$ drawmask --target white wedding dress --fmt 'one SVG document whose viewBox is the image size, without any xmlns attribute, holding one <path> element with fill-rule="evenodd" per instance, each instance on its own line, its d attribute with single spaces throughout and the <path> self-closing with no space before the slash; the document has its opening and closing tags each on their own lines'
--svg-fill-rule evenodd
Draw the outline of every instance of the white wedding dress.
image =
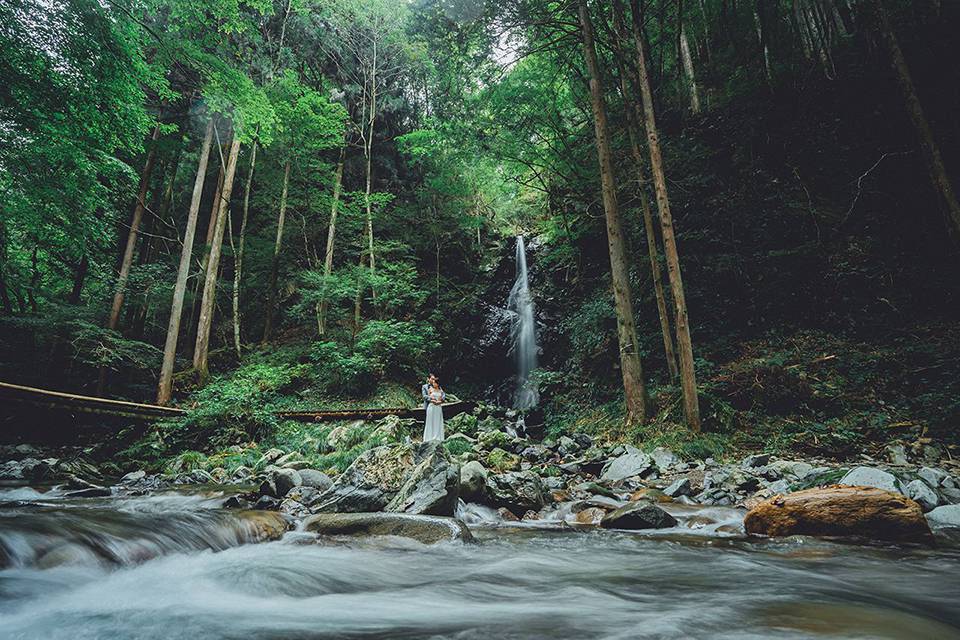
<svg viewBox="0 0 960 640">
<path fill-rule="evenodd" d="M 431 401 L 427 406 L 424 432 L 423 437 L 423 442 L 434 441 L 442 441 L 444 438 L 444 423 L 442 409 L 441 405 L 433 404 L 434 400 L 442 400 L 442 391 L 431 390 L 429 396 Z"/>
</svg>

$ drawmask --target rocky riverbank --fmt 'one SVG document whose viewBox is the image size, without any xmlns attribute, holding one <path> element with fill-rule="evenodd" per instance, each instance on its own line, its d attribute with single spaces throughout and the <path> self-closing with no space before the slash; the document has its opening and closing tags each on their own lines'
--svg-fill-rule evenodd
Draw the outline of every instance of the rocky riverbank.
<svg viewBox="0 0 960 640">
<path fill-rule="evenodd" d="M 898 500 L 937 530 L 960 528 L 960 465 L 934 446 L 889 445 L 879 460 L 862 454 L 855 462 L 820 459 L 781 459 L 760 452 L 737 460 L 683 460 L 665 447 L 646 451 L 630 445 L 601 443 L 582 432 L 542 442 L 516 434 L 517 423 L 513 414 L 484 413 L 460 415 L 447 424 L 449 435 L 444 443 L 419 443 L 408 436 L 417 429 L 412 422 L 390 417 L 365 426 L 370 432 L 380 434 L 382 444 L 367 449 L 342 473 L 312 468 L 309 458 L 298 452 L 269 449 L 249 467 L 196 469 L 187 472 L 158 474 L 136 469 L 111 482 L 95 465 L 76 457 L 51 457 L 28 445 L 0 449 L 0 481 L 6 485 L 63 485 L 71 498 L 142 494 L 179 485 L 218 485 L 248 487 L 224 500 L 227 508 L 277 511 L 298 522 L 317 514 L 382 512 L 453 517 L 464 503 L 485 506 L 488 523 L 520 522 L 625 529 L 657 529 L 677 526 L 678 508 L 687 505 L 726 507 L 745 511 L 783 505 L 782 496 L 799 495 L 791 504 L 815 505 L 822 513 L 807 514 L 808 521 L 825 521 L 819 528 L 784 528 L 782 519 L 777 526 L 748 528 L 752 533 L 843 535 L 845 530 L 830 526 L 830 519 L 851 519 L 868 494 L 863 492 L 834 504 L 815 492 L 812 501 L 801 500 L 812 490 L 837 485 L 873 488 L 885 492 L 888 500 Z M 345 431 L 342 426 L 331 430 L 323 447 L 333 447 Z M 850 534 L 869 536 L 870 526 L 850 528 Z M 917 536 L 877 535 L 882 539 L 921 539 Z M 690 530 L 717 522 L 684 522 Z"/>
</svg>

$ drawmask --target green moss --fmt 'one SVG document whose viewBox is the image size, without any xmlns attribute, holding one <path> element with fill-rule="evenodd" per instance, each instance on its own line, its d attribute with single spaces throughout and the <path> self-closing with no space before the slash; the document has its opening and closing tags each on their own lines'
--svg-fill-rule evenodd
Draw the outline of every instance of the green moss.
<svg viewBox="0 0 960 640">
<path fill-rule="evenodd" d="M 464 438 L 455 437 L 446 440 L 444 443 L 444 448 L 453 456 L 458 456 L 474 450 L 474 444 Z"/>
<path fill-rule="evenodd" d="M 500 448 L 495 448 L 487 455 L 487 466 L 499 472 L 503 472 L 516 470 L 520 468 L 521 459 L 519 455 L 512 454 Z"/>
</svg>

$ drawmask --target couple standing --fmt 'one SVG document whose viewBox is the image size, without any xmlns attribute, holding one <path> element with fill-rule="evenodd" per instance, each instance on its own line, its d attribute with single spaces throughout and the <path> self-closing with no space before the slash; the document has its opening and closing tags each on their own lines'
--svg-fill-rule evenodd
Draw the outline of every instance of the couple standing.
<svg viewBox="0 0 960 640">
<path fill-rule="evenodd" d="M 445 399 L 445 393 L 441 387 L 437 378 L 434 374 L 430 373 L 426 382 L 421 389 L 426 414 L 423 441 L 442 441 L 444 437 L 444 425 L 442 405 Z"/>
</svg>

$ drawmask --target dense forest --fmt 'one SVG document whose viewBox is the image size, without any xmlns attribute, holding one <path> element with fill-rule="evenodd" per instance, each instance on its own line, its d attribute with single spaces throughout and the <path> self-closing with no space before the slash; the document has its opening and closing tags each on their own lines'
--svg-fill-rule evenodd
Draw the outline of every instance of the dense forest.
<svg viewBox="0 0 960 640">
<path fill-rule="evenodd" d="M 458 397 L 510 406 L 515 376 L 506 303 L 514 274 L 514 237 L 525 236 L 539 339 L 539 363 L 533 373 L 548 434 L 582 429 L 612 439 L 673 444 L 703 455 L 750 448 L 795 449 L 844 455 L 895 436 L 953 440 L 960 413 L 957 295 L 960 147 L 957 6 L 952 3 L 866 0 L 660 0 L 465 2 L 458 0 L 224 0 L 209 4 L 179 0 L 6 0 L 0 4 L 0 376 L 5 382 L 188 407 L 188 418 L 164 427 L 190 436 L 165 442 L 167 455 L 265 437 L 286 427 L 271 416 L 280 408 L 413 405 L 423 376 L 434 370 Z"/>
</svg>

